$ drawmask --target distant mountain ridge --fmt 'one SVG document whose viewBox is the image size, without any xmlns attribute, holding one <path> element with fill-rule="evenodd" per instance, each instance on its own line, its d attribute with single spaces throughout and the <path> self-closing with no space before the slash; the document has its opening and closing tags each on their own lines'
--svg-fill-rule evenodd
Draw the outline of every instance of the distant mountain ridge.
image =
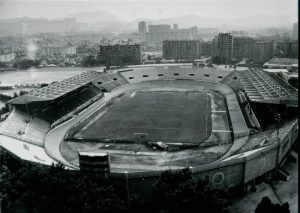
<svg viewBox="0 0 300 213">
<path fill-rule="evenodd" d="M 172 24 L 177 23 L 181 29 L 182 28 L 196 26 L 203 28 L 207 28 L 214 27 L 219 28 L 226 25 L 230 28 L 239 28 L 243 29 L 248 28 L 273 27 L 291 27 L 293 23 L 297 21 L 297 12 L 281 15 L 270 15 L 260 14 L 238 19 L 224 19 L 220 18 L 208 17 L 193 14 L 176 17 L 164 18 L 160 19 L 140 18 L 136 19 L 132 21 L 126 21 L 121 19 L 109 12 L 103 11 L 94 11 L 90 12 L 86 12 L 70 15 L 67 17 L 73 17 L 79 22 L 84 22 L 89 24 L 94 27 L 97 22 L 97 29 L 106 28 L 106 29 L 113 28 L 118 29 L 121 31 L 137 31 L 137 25 L 139 21 L 145 21 L 149 24 Z"/>
<path fill-rule="evenodd" d="M 293 23 L 297 22 L 297 13 L 293 13 L 281 15 L 270 15 L 260 14 L 249 17 L 237 19 L 225 19 L 209 17 L 205 17 L 198 15 L 183 15 L 185 16 L 157 19 L 141 18 L 130 21 L 126 21 L 109 12 L 98 10 L 96 11 L 84 12 L 67 15 L 64 19 L 50 20 L 39 18 L 28 18 L 28 17 L 8 19 L 0 19 L 0 35 L 6 34 L 23 33 L 56 32 L 83 31 L 107 31 L 119 33 L 124 32 L 137 32 L 137 28 L 138 22 L 143 20 L 147 22 L 147 24 L 178 24 L 178 28 L 185 28 L 195 26 L 202 28 L 217 28 L 221 29 L 225 26 L 229 29 L 238 29 L 243 30 L 248 29 L 268 27 L 283 27 L 292 28 Z"/>
<path fill-rule="evenodd" d="M 86 12 L 69 14 L 67 17 L 70 18 L 75 18 L 77 22 L 85 23 L 102 22 L 126 22 L 113 14 L 106 11 L 100 10 L 96 10 L 94 11 Z"/>
</svg>

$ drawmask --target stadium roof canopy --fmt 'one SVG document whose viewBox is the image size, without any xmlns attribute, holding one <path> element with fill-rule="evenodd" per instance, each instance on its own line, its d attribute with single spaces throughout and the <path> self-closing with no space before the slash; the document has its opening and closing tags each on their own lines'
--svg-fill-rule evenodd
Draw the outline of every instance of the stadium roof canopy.
<svg viewBox="0 0 300 213">
<path fill-rule="evenodd" d="M 92 71 L 88 71 L 80 74 L 66 79 L 62 81 L 53 83 L 45 87 L 38 89 L 31 90 L 30 92 L 24 95 L 11 100 L 7 103 L 12 104 L 24 104 L 37 101 L 50 101 L 65 95 L 89 83 L 90 83 L 96 78 L 102 75 L 102 73 L 100 72 Z"/>
<path fill-rule="evenodd" d="M 254 102 L 268 103 L 277 104 L 284 104 L 294 106 L 298 106 L 298 93 L 296 89 L 291 86 L 275 74 L 267 72 L 259 68 L 249 68 L 249 70 L 241 71 L 237 72 L 240 80 L 240 84 L 251 101 Z"/>
</svg>

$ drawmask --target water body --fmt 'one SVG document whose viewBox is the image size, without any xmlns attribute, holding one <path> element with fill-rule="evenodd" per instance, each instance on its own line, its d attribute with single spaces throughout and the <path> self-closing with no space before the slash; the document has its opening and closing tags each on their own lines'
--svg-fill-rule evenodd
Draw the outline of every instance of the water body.
<svg viewBox="0 0 300 213">
<path fill-rule="evenodd" d="M 91 70 L 101 71 L 104 68 L 100 67 L 91 68 L 71 67 L 62 67 L 64 68 L 56 67 L 50 67 L 48 68 L 37 68 L 39 69 L 34 68 L 27 70 L 22 70 L 3 72 L 0 73 L 0 86 L 13 86 L 23 84 L 52 83 L 50 82 L 56 81 L 60 81 L 66 78 L 68 78 L 86 71 Z M 0 92 L 1 94 L 1 89 Z"/>
<path fill-rule="evenodd" d="M 90 67 L 86 68 L 76 67 L 48 67 L 46 68 L 32 68 L 28 70 L 20 70 L 14 71 L 0 72 L 0 86 L 13 86 L 23 84 L 38 84 L 45 83 L 49 84 L 55 81 L 60 81 L 73 76 L 89 70 L 102 71 L 103 67 Z M 16 92 L 17 94 L 21 90 L 31 90 L 32 88 L 18 88 L 11 90 L 0 90 L 0 94 L 3 94 L 11 96 Z M 0 102 L 0 106 L 3 104 Z"/>
</svg>

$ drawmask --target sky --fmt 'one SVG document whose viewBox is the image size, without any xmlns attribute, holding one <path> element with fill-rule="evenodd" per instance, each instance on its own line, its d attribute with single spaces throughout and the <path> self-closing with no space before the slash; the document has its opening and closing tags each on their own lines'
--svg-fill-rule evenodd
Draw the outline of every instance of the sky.
<svg viewBox="0 0 300 213">
<path fill-rule="evenodd" d="M 68 16 L 69 14 L 99 10 L 103 10 L 113 14 L 125 21 L 131 21 L 135 19 L 142 18 L 160 19 L 162 18 L 177 17 L 192 14 L 207 17 L 212 17 L 228 19 L 243 18 L 250 17 L 257 14 L 280 15 L 293 14 L 297 20 L 297 10 L 298 4 L 297 0 L 256 0 L 252 1 L 248 0 L 201 0 L 195 1 L 182 0 L 178 1 L 170 0 L 141 0 L 137 1 L 129 0 L 97 0 L 63 0 L 65 1 L 57 0 L 52 1 L 46 0 L 41 0 L 37 1 L 27 0 L 16 1 L 12 0 L 0 0 L 0 19 L 20 17 L 46 18 L 51 19 L 55 19 Z"/>
</svg>

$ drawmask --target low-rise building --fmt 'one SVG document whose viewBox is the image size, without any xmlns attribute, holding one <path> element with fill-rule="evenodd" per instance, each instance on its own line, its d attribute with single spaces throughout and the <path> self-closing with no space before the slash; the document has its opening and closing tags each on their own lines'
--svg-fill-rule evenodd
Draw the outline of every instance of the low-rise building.
<svg viewBox="0 0 300 213">
<path fill-rule="evenodd" d="M 275 57 L 263 64 L 263 67 L 267 69 L 288 69 L 293 68 L 293 67 L 297 69 L 298 67 L 298 59 L 296 58 L 285 58 Z"/>
</svg>

